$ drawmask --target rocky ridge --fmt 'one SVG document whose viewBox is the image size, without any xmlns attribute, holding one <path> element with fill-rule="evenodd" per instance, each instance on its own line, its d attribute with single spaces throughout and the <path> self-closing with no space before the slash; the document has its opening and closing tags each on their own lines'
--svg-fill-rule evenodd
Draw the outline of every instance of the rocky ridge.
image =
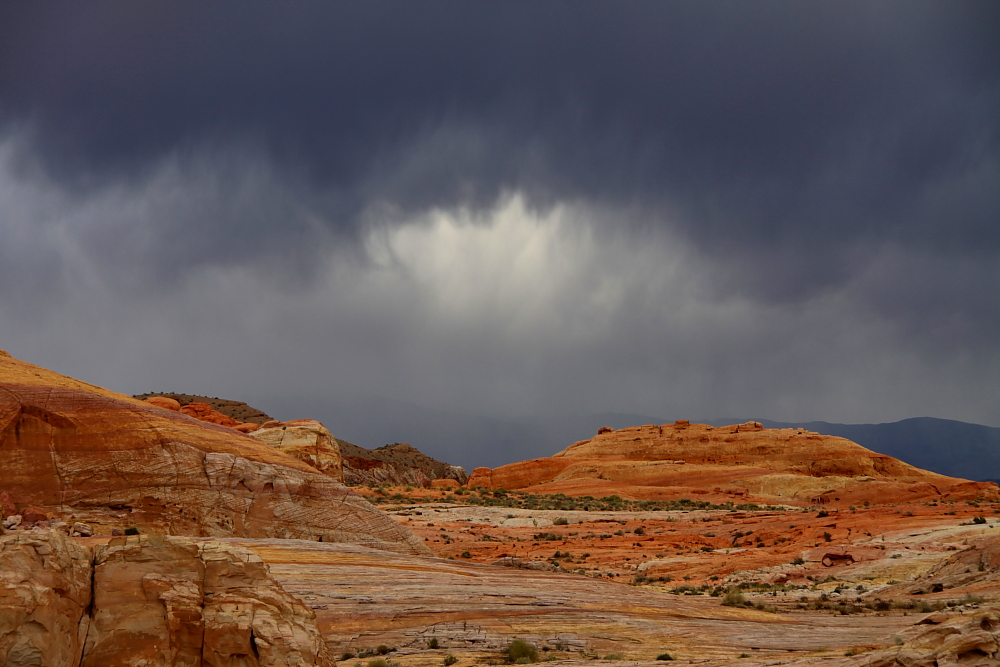
<svg viewBox="0 0 1000 667">
<path fill-rule="evenodd" d="M 520 462 L 493 469 L 481 468 L 474 470 L 468 485 L 494 489 L 525 489 L 540 493 L 564 493 L 568 495 L 597 495 L 626 494 L 633 498 L 659 499 L 696 495 L 704 499 L 814 505 L 840 505 L 935 498 L 972 499 L 981 497 L 996 498 L 1000 492 L 997 485 L 952 478 L 916 468 L 897 459 L 870 451 L 846 439 L 795 429 L 765 429 L 757 422 L 718 427 L 679 421 L 673 424 L 651 425 L 621 429 L 601 428 L 595 437 L 574 444 L 551 457 Z"/>
<path fill-rule="evenodd" d="M 452 479 L 463 485 L 469 477 L 463 468 L 433 459 L 406 443 L 394 443 L 370 450 L 334 437 L 328 430 L 325 435 L 308 436 L 330 442 L 321 446 L 324 451 L 322 471 L 349 485 L 409 485 L 427 488 L 435 479 Z M 270 444 L 279 440 L 273 433 L 273 429 L 294 426 L 299 430 L 306 421 L 321 425 L 313 420 L 294 420 L 283 423 L 273 419 L 265 413 L 242 402 L 196 395 L 169 393 L 148 393 L 133 396 L 152 405 L 184 414 L 199 420 L 233 428 L 244 433 L 253 433 L 260 429 L 272 429 L 271 434 L 259 439 Z M 306 458 L 298 457 L 316 468 L 316 454 Z M 335 456 L 332 452 L 334 443 L 339 451 Z"/>
<path fill-rule="evenodd" d="M 429 457 L 407 443 L 394 443 L 370 450 L 339 440 L 344 460 L 345 483 L 352 485 L 376 485 L 387 484 L 401 486 L 409 485 L 428 488 L 433 480 L 442 479 L 454 480 L 460 485 L 465 484 L 469 477 L 462 467 L 448 464 Z"/>
<path fill-rule="evenodd" d="M 414 553 L 428 553 L 422 543 L 351 490 L 301 460 L 227 427 L 216 425 L 69 378 L 7 356 L 0 358 L 0 469 L 4 470 L 2 487 L 21 508 L 34 507 L 55 521 L 88 523 L 98 535 L 134 526 L 171 535 L 273 537 L 352 542 L 377 548 Z"/>
</svg>

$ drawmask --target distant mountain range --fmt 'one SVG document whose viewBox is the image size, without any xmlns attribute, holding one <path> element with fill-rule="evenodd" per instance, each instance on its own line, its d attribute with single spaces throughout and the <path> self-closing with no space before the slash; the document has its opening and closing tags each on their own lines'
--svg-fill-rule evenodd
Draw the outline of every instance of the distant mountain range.
<svg viewBox="0 0 1000 667">
<path fill-rule="evenodd" d="M 576 441 L 591 438 L 602 425 L 617 428 L 647 424 L 664 424 L 689 415 L 669 418 L 623 413 L 570 414 L 562 413 L 507 419 L 431 409 L 414 404 L 385 398 L 360 398 L 347 402 L 328 402 L 313 396 L 309 399 L 289 400 L 288 405 L 269 405 L 269 411 L 286 419 L 309 417 L 319 419 L 337 436 L 371 449 L 388 443 L 406 442 L 434 458 L 463 466 L 469 471 L 478 466 L 494 467 L 521 460 L 549 456 Z M 923 417 L 882 424 L 841 424 L 822 422 L 780 422 L 758 418 L 754 419 L 771 428 L 800 427 L 823 434 L 845 437 L 874 451 L 896 457 L 915 466 L 947 475 L 980 481 L 1000 481 L 1000 428 L 943 419 Z M 690 419 L 718 426 L 746 422 L 752 418 Z"/>
</svg>

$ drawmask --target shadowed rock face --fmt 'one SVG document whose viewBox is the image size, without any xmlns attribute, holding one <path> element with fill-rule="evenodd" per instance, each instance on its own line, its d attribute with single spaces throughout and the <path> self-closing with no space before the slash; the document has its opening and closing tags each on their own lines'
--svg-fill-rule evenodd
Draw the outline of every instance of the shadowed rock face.
<svg viewBox="0 0 1000 667">
<path fill-rule="evenodd" d="M 339 482 L 297 459 L 230 428 L 209 424 L 6 357 L 0 359 L 0 469 L 4 470 L 2 486 L 19 505 L 37 505 L 58 518 L 70 514 L 91 524 L 98 533 L 135 525 L 174 535 L 271 537 L 348 542 L 407 553 L 429 553 L 419 540 Z"/>
<path fill-rule="evenodd" d="M 530 489 L 547 493 L 606 495 L 618 492 L 653 499 L 659 497 L 655 489 L 669 487 L 680 493 L 710 494 L 723 501 L 728 496 L 756 501 L 807 504 L 838 504 L 905 501 L 942 497 L 965 499 L 998 497 L 997 485 L 957 479 L 918 469 L 894 458 L 873 452 L 845 439 L 796 429 L 765 429 L 757 422 L 721 427 L 679 422 L 674 424 L 641 426 L 615 430 L 603 427 L 594 438 L 578 442 L 549 458 L 515 463 L 492 470 L 478 468 L 469 479 L 469 486 L 511 489 Z"/>
</svg>

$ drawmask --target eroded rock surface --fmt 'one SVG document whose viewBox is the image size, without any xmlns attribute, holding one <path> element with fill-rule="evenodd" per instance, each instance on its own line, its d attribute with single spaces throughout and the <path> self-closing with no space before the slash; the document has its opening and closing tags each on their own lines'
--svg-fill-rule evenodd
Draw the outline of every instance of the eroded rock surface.
<svg viewBox="0 0 1000 667">
<path fill-rule="evenodd" d="M 8 533 L 0 537 L 0 665 L 11 667 L 42 665 L 79 665 L 90 619 L 86 612 L 91 602 L 91 550 L 78 545 L 55 530 Z"/>
<path fill-rule="evenodd" d="M 304 419 L 284 422 L 277 426 L 255 429 L 252 433 L 252 437 L 280 451 L 296 458 L 325 474 L 341 482 L 345 481 L 339 445 L 333 435 L 319 421 Z"/>
<path fill-rule="evenodd" d="M 3 488 L 22 506 L 37 506 L 57 519 L 89 523 L 97 535 L 138 525 L 156 532 L 178 535 L 282 537 L 330 541 L 348 541 L 377 548 L 413 553 L 428 553 L 422 543 L 351 490 L 306 463 L 233 429 L 200 421 L 3 356 L 0 360 L 0 468 L 3 472 Z"/>
<path fill-rule="evenodd" d="M 138 536 L 117 538 L 96 550 L 94 573 L 94 619 L 84 654 L 83 667 L 113 667 L 139 664 L 208 666 L 251 665 L 314 666 L 334 664 L 316 626 L 314 613 L 279 586 L 259 557 L 245 549 L 215 542 L 196 543 L 185 538 L 154 538 Z"/>
</svg>

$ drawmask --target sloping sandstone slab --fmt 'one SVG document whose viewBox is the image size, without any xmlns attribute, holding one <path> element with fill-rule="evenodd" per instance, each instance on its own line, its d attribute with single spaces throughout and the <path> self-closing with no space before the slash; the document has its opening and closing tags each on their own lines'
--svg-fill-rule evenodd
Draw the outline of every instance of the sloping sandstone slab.
<svg viewBox="0 0 1000 667">
<path fill-rule="evenodd" d="M 207 423 L 7 357 L 0 358 L 0 467 L 4 472 L 2 486 L 19 505 L 36 505 L 56 516 L 89 522 L 99 533 L 134 526 L 176 535 L 279 537 L 348 542 L 409 553 L 429 553 L 419 540 L 346 487 L 302 461 L 232 429 Z"/>
</svg>

